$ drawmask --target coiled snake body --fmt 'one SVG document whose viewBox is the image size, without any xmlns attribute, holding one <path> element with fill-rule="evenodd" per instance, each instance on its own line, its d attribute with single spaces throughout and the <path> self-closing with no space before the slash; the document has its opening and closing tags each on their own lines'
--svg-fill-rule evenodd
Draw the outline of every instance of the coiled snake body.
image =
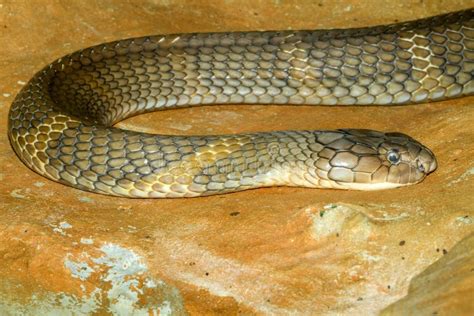
<svg viewBox="0 0 474 316">
<path fill-rule="evenodd" d="M 17 96 L 10 109 L 8 134 L 13 148 L 22 161 L 33 170 L 53 180 L 81 189 L 99 193 L 131 197 L 182 197 L 206 195 L 277 185 L 369 190 L 388 188 L 417 183 L 436 168 L 436 160 L 431 151 L 410 137 L 399 133 L 384 133 L 370 130 L 288 131 L 230 135 L 192 136 L 152 135 L 114 128 L 113 124 L 127 117 L 155 110 L 203 104 L 270 104 L 375 105 L 425 102 L 473 94 L 474 36 L 473 9 L 411 22 L 361 29 L 339 30 L 230 33 L 189 34 L 142 37 L 103 44 L 73 53 L 53 62 L 35 75 Z"/>
</svg>

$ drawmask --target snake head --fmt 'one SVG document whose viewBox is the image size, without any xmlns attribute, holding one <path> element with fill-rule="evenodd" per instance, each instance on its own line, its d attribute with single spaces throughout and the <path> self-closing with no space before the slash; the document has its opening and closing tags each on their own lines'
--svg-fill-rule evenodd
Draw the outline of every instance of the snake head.
<svg viewBox="0 0 474 316">
<path fill-rule="evenodd" d="M 384 163 L 388 168 L 388 173 L 387 180 L 392 183 L 411 184 L 419 182 L 425 178 L 430 173 L 434 171 L 437 167 L 437 162 L 435 157 L 431 150 L 412 138 L 402 133 L 385 133 L 386 140 L 380 145 L 378 149 L 379 155 Z"/>
<path fill-rule="evenodd" d="M 384 133 L 370 130 L 354 129 L 338 130 L 340 137 L 325 145 L 325 149 L 318 155 L 325 157 L 322 164 L 327 161 L 327 177 L 333 188 L 348 189 L 372 190 L 393 188 L 418 183 L 437 168 L 436 158 L 431 150 L 409 136 L 401 133 Z M 328 155 L 327 151 L 334 153 Z"/>
</svg>

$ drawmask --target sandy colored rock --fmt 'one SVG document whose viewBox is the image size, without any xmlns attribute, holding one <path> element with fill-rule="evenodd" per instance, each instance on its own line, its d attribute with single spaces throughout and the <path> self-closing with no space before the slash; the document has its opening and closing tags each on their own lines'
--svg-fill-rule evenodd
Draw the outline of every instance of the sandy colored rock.
<svg viewBox="0 0 474 316">
<path fill-rule="evenodd" d="M 0 1 L 0 118 L 0 233 L 0 314 L 97 314 L 123 313 L 202 314 L 375 314 L 408 294 L 411 279 L 439 259 L 449 255 L 455 244 L 474 231 L 474 163 L 474 97 L 429 104 L 391 107 L 253 106 L 209 106 L 154 113 L 129 119 L 118 126 L 142 131 L 175 134 L 215 134 L 290 129 L 367 128 L 407 133 L 433 149 L 438 159 L 439 169 L 419 185 L 381 192 L 334 191 L 291 188 L 271 188 L 203 198 L 166 200 L 133 200 L 86 193 L 50 181 L 32 172 L 20 162 L 11 148 L 6 135 L 7 113 L 14 96 L 36 71 L 56 58 L 81 48 L 106 41 L 151 34 L 216 31 L 358 27 L 409 20 L 474 6 L 473 0 L 425 1 L 201 1 Z M 448 311 L 451 305 L 462 311 L 472 307 L 468 295 L 459 294 L 442 306 Z M 444 269 L 456 268 L 456 261 L 445 260 Z M 396 304 L 389 308 L 395 313 L 405 306 Z"/>
<path fill-rule="evenodd" d="M 383 315 L 470 315 L 474 310 L 474 234 L 472 234 L 454 246 L 452 250 L 445 256 L 431 265 L 425 270 L 411 281 L 407 296 L 395 303 L 391 305 L 382 312 Z"/>
</svg>

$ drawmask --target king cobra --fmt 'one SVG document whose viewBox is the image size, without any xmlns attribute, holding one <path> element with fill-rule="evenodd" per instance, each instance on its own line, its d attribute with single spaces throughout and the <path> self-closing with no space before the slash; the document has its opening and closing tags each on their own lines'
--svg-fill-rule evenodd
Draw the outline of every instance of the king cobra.
<svg viewBox="0 0 474 316">
<path fill-rule="evenodd" d="M 185 136 L 148 134 L 113 127 L 115 123 L 128 117 L 151 111 L 199 105 L 224 104 L 382 105 L 430 102 L 473 94 L 474 44 L 474 9 L 414 21 L 367 28 L 307 31 L 205 33 L 152 36 L 115 41 L 80 50 L 55 61 L 37 73 L 20 91 L 10 108 L 8 134 L 14 151 L 28 167 L 47 178 L 83 190 L 117 196 L 150 198 L 191 197 L 231 192 L 260 187 L 277 186 L 369 190 L 393 188 L 418 183 L 438 167 L 435 156 L 429 149 L 410 137 L 401 133 L 356 129 L 306 131 L 282 131 L 225 135 Z"/>
</svg>

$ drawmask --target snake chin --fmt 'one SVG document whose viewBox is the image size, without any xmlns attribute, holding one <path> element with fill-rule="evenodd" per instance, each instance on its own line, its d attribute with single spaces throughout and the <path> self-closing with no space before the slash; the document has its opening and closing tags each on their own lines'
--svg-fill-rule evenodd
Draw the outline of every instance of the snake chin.
<svg viewBox="0 0 474 316">
<path fill-rule="evenodd" d="M 407 184 L 393 183 L 386 182 L 384 183 L 348 183 L 340 184 L 340 189 L 347 190 L 371 191 L 373 191 L 391 189 L 397 188 L 410 185 L 411 184 Z"/>
</svg>

